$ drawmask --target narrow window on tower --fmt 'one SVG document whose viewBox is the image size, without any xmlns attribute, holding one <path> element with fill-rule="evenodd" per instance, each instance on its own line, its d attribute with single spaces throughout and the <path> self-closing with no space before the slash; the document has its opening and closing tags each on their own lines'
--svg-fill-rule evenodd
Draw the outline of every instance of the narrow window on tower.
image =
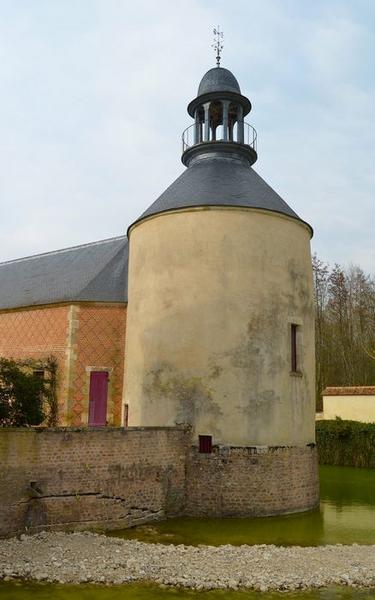
<svg viewBox="0 0 375 600">
<path fill-rule="evenodd" d="M 297 334 L 298 326 L 295 324 L 291 324 L 291 372 L 295 373 L 299 371 L 298 358 L 297 338 Z"/>
<path fill-rule="evenodd" d="M 212 436 L 210 435 L 199 435 L 199 452 L 202 453 L 211 453 L 212 451 Z"/>
<path fill-rule="evenodd" d="M 126 402 L 126 404 L 124 404 L 124 427 L 128 427 L 129 415 L 129 406 Z"/>
</svg>

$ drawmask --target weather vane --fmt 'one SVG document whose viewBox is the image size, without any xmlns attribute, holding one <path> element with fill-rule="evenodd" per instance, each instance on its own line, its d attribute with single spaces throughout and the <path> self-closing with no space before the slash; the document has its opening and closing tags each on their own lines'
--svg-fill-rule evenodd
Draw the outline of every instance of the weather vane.
<svg viewBox="0 0 375 600">
<path fill-rule="evenodd" d="M 223 37 L 224 35 L 219 26 L 216 26 L 218 27 L 213 29 L 214 36 L 214 42 L 212 45 L 216 52 L 216 61 L 217 67 L 220 67 L 220 63 L 221 57 L 220 55 L 223 49 Z"/>
</svg>

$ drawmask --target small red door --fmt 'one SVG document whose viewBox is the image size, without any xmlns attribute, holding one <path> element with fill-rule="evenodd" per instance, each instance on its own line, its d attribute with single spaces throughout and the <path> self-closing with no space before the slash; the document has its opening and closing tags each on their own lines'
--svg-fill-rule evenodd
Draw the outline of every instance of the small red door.
<svg viewBox="0 0 375 600">
<path fill-rule="evenodd" d="M 105 426 L 106 424 L 107 405 L 108 383 L 108 371 L 92 371 L 90 374 L 89 408 L 89 426 Z"/>
</svg>

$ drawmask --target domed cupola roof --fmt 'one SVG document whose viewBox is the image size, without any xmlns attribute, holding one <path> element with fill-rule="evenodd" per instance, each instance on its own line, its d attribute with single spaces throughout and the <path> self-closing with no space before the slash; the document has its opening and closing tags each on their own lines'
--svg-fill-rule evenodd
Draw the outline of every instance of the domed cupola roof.
<svg viewBox="0 0 375 600">
<path fill-rule="evenodd" d="M 220 67 L 215 67 L 206 72 L 199 85 L 198 92 L 198 96 L 214 92 L 229 92 L 241 94 L 240 87 L 237 80 L 230 70 Z"/>
<path fill-rule="evenodd" d="M 222 67 L 217 66 L 206 72 L 199 85 L 197 97 L 190 102 L 187 108 L 189 115 L 194 118 L 197 108 L 209 102 L 228 100 L 242 107 L 242 116 L 247 115 L 251 110 L 251 103 L 249 99 L 241 94 L 241 90 L 238 81 L 231 71 Z"/>
</svg>

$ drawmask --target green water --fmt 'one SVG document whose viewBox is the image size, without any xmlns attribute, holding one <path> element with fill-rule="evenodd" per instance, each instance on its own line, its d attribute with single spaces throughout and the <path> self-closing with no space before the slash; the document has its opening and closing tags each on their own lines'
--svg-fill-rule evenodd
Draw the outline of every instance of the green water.
<svg viewBox="0 0 375 600">
<path fill-rule="evenodd" d="M 132 585 L 120 587 L 105 587 L 84 585 L 78 586 L 67 586 L 57 585 L 0 583 L 0 599 L 5 600 L 199 600 L 342 600 L 375 600 L 375 590 L 357 590 L 349 588 L 329 588 L 305 592 L 281 593 L 264 593 L 249 591 L 230 592 L 226 591 L 215 591 L 203 592 L 183 590 L 172 588 L 163 589 L 159 587 L 148 585 Z"/>
<path fill-rule="evenodd" d="M 283 516 L 252 519 L 197 519 L 179 518 L 141 527 L 114 532 L 111 535 L 151 542 L 194 545 L 203 544 L 213 545 L 230 544 L 236 545 L 251 544 L 303 545 L 348 544 L 356 543 L 363 544 L 375 544 L 375 469 L 359 469 L 348 467 L 322 467 L 320 469 L 321 495 L 321 504 L 319 509 L 310 512 Z"/>
<path fill-rule="evenodd" d="M 136 528 L 116 533 L 124 537 L 153 542 L 218 545 L 223 544 L 261 543 L 311 545 L 338 543 L 375 544 L 375 470 L 338 467 L 320 467 L 321 487 L 321 509 L 308 513 L 259 519 L 209 519 L 205 520 L 191 519 L 176 519 L 145 527 Z M 44 584 L 4 582 L 0 584 L 0 600 L 190 600 L 295 600 L 375 600 L 375 590 L 361 590 L 350 588 L 330 588 L 305 592 L 281 593 L 264 593 L 249 591 L 230 592 L 226 591 L 200 592 L 140 584 L 117 587 L 94 586 L 90 585 L 68 586 Z"/>
</svg>

